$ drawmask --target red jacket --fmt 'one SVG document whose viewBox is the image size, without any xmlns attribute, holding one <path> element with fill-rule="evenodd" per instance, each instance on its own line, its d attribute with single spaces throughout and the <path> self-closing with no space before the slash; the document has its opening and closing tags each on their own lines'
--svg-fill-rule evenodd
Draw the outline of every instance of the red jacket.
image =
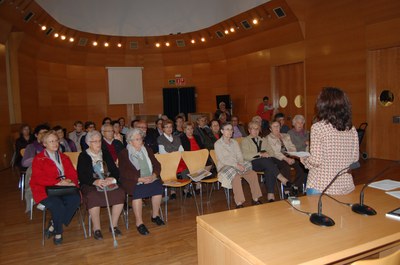
<svg viewBox="0 0 400 265">
<path fill-rule="evenodd" d="M 265 120 L 270 121 L 272 117 L 274 110 L 273 108 L 266 110 L 263 108 L 265 107 L 264 103 L 260 103 L 257 108 L 256 114 L 262 118 L 262 120 Z M 270 105 L 269 107 L 271 107 Z"/>
<path fill-rule="evenodd" d="M 38 203 L 47 197 L 45 186 L 53 186 L 60 181 L 58 172 L 57 167 L 51 159 L 45 155 L 45 150 L 44 150 L 36 155 L 32 163 L 32 174 L 30 182 L 30 185 L 32 192 L 33 199 Z M 71 180 L 78 188 L 78 180 L 77 173 L 73 166 L 73 165 L 68 156 L 61 153 L 60 154 L 61 161 L 64 168 L 64 174 L 66 178 Z"/>
</svg>

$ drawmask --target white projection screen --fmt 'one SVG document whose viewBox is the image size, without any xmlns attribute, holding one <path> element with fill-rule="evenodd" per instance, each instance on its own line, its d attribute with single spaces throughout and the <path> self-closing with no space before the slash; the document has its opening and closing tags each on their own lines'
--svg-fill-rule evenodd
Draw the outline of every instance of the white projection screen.
<svg viewBox="0 0 400 265">
<path fill-rule="evenodd" d="M 109 104 L 134 104 L 143 103 L 142 68 L 143 67 L 105 67 L 108 71 L 109 102 Z"/>
</svg>

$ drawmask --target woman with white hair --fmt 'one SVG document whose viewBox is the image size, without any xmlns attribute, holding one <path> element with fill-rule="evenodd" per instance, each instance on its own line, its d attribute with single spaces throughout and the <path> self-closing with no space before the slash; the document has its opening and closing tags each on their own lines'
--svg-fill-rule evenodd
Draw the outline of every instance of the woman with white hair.
<svg viewBox="0 0 400 265">
<path fill-rule="evenodd" d="M 309 151 L 309 140 L 310 136 L 309 132 L 304 129 L 305 122 L 305 118 L 301 115 L 297 115 L 292 119 L 293 128 L 287 132 L 290 136 L 292 142 L 295 146 L 297 151 Z"/>
<path fill-rule="evenodd" d="M 149 234 L 148 228 L 144 225 L 142 217 L 142 199 L 144 198 L 151 197 L 152 205 L 152 214 L 151 221 L 157 225 L 160 226 L 165 224 L 159 215 L 159 210 L 161 203 L 163 188 L 159 175 L 162 167 L 155 157 L 151 149 L 144 146 L 143 141 L 144 135 L 143 131 L 137 128 L 129 130 L 126 135 L 126 139 L 128 144 L 126 148 L 119 155 L 119 168 L 121 175 L 121 182 L 122 186 L 128 194 L 132 196 L 132 205 L 135 216 L 137 230 L 141 235 L 145 235 Z"/>
<path fill-rule="evenodd" d="M 115 185 L 119 179 L 119 172 L 110 153 L 106 150 L 101 148 L 102 144 L 101 134 L 95 130 L 87 133 L 85 140 L 89 148 L 81 152 L 78 158 L 77 170 L 83 196 L 85 202 L 93 223 L 94 238 L 97 240 L 103 239 L 100 224 L 100 207 L 104 207 L 108 206 L 105 198 L 104 189 L 107 186 L 107 191 L 109 206 L 112 206 L 112 225 L 115 235 L 118 236 L 122 235 L 122 234 L 118 227 L 118 223 L 119 217 L 122 211 L 125 200 L 125 193 L 122 189 Z"/>
</svg>

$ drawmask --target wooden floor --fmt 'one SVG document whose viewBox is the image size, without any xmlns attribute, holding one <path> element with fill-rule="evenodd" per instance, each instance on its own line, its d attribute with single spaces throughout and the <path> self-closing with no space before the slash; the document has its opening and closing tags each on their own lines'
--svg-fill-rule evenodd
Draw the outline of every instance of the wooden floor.
<svg viewBox="0 0 400 265">
<path fill-rule="evenodd" d="M 122 217 L 120 221 L 120 226 L 123 236 L 118 238 L 118 247 L 114 249 L 111 233 L 108 232 L 106 211 L 102 209 L 102 229 L 104 237 L 104 241 L 97 241 L 92 238 L 84 239 L 82 229 L 76 216 L 64 233 L 64 243 L 56 247 L 51 240 L 47 240 L 45 246 L 41 246 L 41 231 L 42 213 L 34 208 L 34 217 L 30 222 L 28 214 L 24 213 L 25 203 L 20 200 L 20 193 L 17 187 L 18 173 L 9 168 L 0 172 L 2 183 L 0 191 L 3 208 L 0 219 L 0 264 L 10 264 L 14 265 L 25 264 L 152 264 L 197 264 L 196 213 L 193 199 L 186 200 L 184 207 L 179 208 L 179 200 L 172 201 L 169 205 L 168 225 L 161 227 L 157 227 L 150 222 L 150 207 L 146 206 L 143 210 L 145 223 L 150 231 L 150 235 L 146 236 L 139 235 L 135 228 L 133 212 L 130 212 L 130 226 L 129 230 L 124 229 Z M 361 163 L 361 168 L 353 171 L 355 183 L 360 185 L 393 162 L 385 160 L 370 159 Z M 227 210 L 225 196 L 222 189 L 213 194 L 211 205 L 205 205 L 205 214 Z M 380 178 L 390 178 L 391 173 L 398 175 L 398 165 Z M 244 185 L 247 200 L 250 201 L 248 185 Z M 265 187 L 263 191 L 265 196 Z"/>
</svg>

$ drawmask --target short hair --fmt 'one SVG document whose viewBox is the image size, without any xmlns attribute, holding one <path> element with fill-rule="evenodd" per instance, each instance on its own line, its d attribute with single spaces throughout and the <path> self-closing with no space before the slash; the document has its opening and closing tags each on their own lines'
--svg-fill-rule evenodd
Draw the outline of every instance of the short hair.
<svg viewBox="0 0 400 265">
<path fill-rule="evenodd" d="M 63 130 L 63 127 L 59 125 L 57 125 L 53 127 L 52 130 L 56 131 Z"/>
<path fill-rule="evenodd" d="M 92 121 L 86 121 L 84 125 L 86 131 L 86 129 L 87 129 L 92 125 L 96 126 L 94 125 L 96 124 Z"/>
<path fill-rule="evenodd" d="M 263 101 L 268 100 L 269 100 L 269 97 L 268 96 L 264 96 L 263 99 Z"/>
<path fill-rule="evenodd" d="M 79 120 L 78 120 L 74 122 L 74 126 L 77 126 L 79 124 L 83 125 L 83 122 Z"/>
<path fill-rule="evenodd" d="M 203 118 L 207 119 L 207 116 L 205 115 L 199 115 L 196 120 L 197 121 L 198 121 Z"/>
<path fill-rule="evenodd" d="M 225 116 L 225 118 L 227 118 L 227 114 L 223 112 L 223 113 L 220 114 L 218 118 L 219 119 L 221 119 L 221 117 Z"/>
<path fill-rule="evenodd" d="M 224 122 L 221 126 L 220 124 L 220 130 L 223 130 L 226 126 L 230 126 L 233 127 L 231 123 L 227 122 L 225 124 Z"/>
<path fill-rule="evenodd" d="M 222 102 L 219 102 L 218 106 L 219 104 L 219 106 L 224 105 L 226 106 L 226 103 L 224 101 L 220 101 Z"/>
<path fill-rule="evenodd" d="M 210 128 L 213 122 L 217 122 L 219 124 L 220 123 L 219 120 L 215 119 L 212 119 L 209 123 Z"/>
<path fill-rule="evenodd" d="M 88 144 L 89 146 L 90 141 L 96 136 L 97 136 L 101 139 L 102 137 L 99 131 L 95 130 L 92 131 L 87 133 L 85 139 L 86 144 Z"/>
<path fill-rule="evenodd" d="M 130 143 L 134 135 L 140 135 L 142 139 L 144 139 L 145 135 L 143 131 L 141 129 L 137 128 L 131 128 L 131 130 L 130 128 L 126 134 L 126 140 L 129 144 Z"/>
<path fill-rule="evenodd" d="M 132 129 L 133 128 L 135 123 L 139 121 L 139 119 L 135 119 L 133 121 L 132 119 L 130 126 L 131 124 Z"/>
<path fill-rule="evenodd" d="M 107 127 L 111 127 L 112 129 L 112 125 L 110 124 L 103 124 L 101 128 L 101 132 L 103 133 L 106 128 Z"/>
<path fill-rule="evenodd" d="M 55 130 L 49 130 L 49 131 L 45 133 L 42 139 L 42 142 L 45 143 L 46 143 L 47 139 L 50 135 L 54 135 L 58 140 L 59 138 Z"/>
<path fill-rule="evenodd" d="M 177 121 L 179 119 L 185 120 L 182 116 L 178 115 L 175 117 L 175 121 Z"/>
<path fill-rule="evenodd" d="M 292 120 L 292 125 L 294 126 L 297 121 L 302 121 L 300 122 L 305 123 L 305 119 L 303 115 L 295 115 L 293 119 Z"/>
<path fill-rule="evenodd" d="M 185 131 L 187 127 L 190 126 L 194 129 L 195 127 L 194 123 L 192 122 L 187 121 L 183 123 L 183 128 Z"/>
<path fill-rule="evenodd" d="M 332 125 L 336 129 L 340 131 L 348 130 L 352 128 L 352 110 L 350 101 L 346 94 L 342 90 L 338 88 L 332 87 L 326 87 L 322 89 L 322 90 L 317 99 L 316 105 L 316 109 L 317 117 L 319 121 L 323 121 Z"/>
<path fill-rule="evenodd" d="M 259 130 L 260 128 L 261 130 L 260 125 L 258 122 L 252 121 L 248 123 L 248 128 L 250 129 L 254 127 L 254 126 L 258 126 L 259 128 Z"/>
<path fill-rule="evenodd" d="M 157 125 L 159 121 L 165 122 L 164 121 L 162 118 L 158 118 L 155 122 L 156 126 Z"/>
<path fill-rule="evenodd" d="M 172 120 L 168 119 L 167 120 L 163 120 L 162 128 L 164 128 L 169 124 L 171 124 L 173 127 L 174 124 Z"/>
<path fill-rule="evenodd" d="M 105 124 L 106 121 L 109 120 L 111 124 L 111 120 L 112 121 L 110 117 L 105 117 L 102 122 L 102 124 Z"/>
<path fill-rule="evenodd" d="M 120 117 L 119 116 L 118 121 L 123 120 L 125 121 L 125 118 L 124 117 Z"/>
<path fill-rule="evenodd" d="M 46 124 L 40 124 L 36 126 L 34 130 L 34 134 L 36 135 L 37 134 L 42 130 L 46 130 L 49 131 L 50 129 L 50 127 Z"/>
<path fill-rule="evenodd" d="M 285 115 L 281 112 L 278 113 L 274 115 L 274 120 L 280 119 L 281 118 L 285 118 Z"/>
<path fill-rule="evenodd" d="M 120 125 L 119 121 L 117 120 L 113 120 L 112 122 L 111 120 L 111 125 L 114 126 L 116 124 Z"/>
</svg>

